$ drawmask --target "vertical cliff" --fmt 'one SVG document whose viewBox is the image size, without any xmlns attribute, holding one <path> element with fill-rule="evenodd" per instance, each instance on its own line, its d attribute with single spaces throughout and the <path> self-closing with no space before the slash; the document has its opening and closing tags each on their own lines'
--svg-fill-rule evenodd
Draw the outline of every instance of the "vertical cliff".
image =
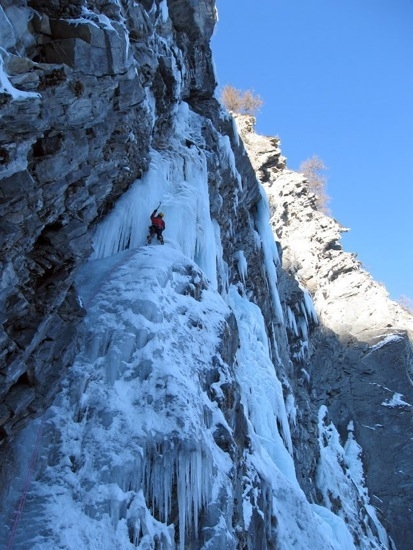
<svg viewBox="0 0 413 550">
<path fill-rule="evenodd" d="M 33 2 L 2 2 L 0 9 L 0 26 L 2 34 L 0 65 L 1 128 L 0 132 L 1 222 L 1 394 L 3 401 L 0 433 L 3 438 L 25 423 L 24 418 L 36 414 L 51 402 L 62 374 L 72 361 L 76 350 L 76 327 L 83 314 L 73 286 L 73 272 L 91 253 L 91 229 L 112 207 L 117 198 L 148 168 L 150 147 L 166 147 L 171 133 L 171 114 L 178 101 L 211 100 L 215 85 L 209 42 L 215 21 L 214 4 L 199 2 L 172 2 L 169 16 L 166 2 Z"/>
<path fill-rule="evenodd" d="M 385 288 L 374 280 L 353 254 L 343 251 L 340 242 L 341 233 L 347 230 L 336 221 L 317 210 L 314 195 L 310 193 L 303 175 L 287 169 L 279 148 L 279 139 L 255 134 L 253 117 L 238 117 L 238 126 L 258 177 L 264 184 L 272 210 L 271 225 L 283 248 L 283 267 L 299 281 L 311 293 L 320 322 L 319 327 L 311 335 L 308 353 L 295 362 L 297 370 L 304 369 L 308 395 L 313 403 L 327 405 L 331 417 L 343 437 L 346 433 L 349 423 L 354 422 L 354 434 L 362 449 L 367 484 L 372 496 L 372 503 L 382 511 L 398 547 L 407 549 L 411 535 L 410 525 L 413 470 L 409 458 L 413 452 L 411 411 L 413 404 L 412 372 L 413 362 L 412 348 L 413 322 L 412 316 L 390 299 Z"/>
<path fill-rule="evenodd" d="M 392 537 L 403 546 L 409 537 L 410 437 L 394 439 L 394 431 L 410 434 L 411 320 L 339 245 L 340 226 L 318 212 L 301 176 L 287 170 L 276 139 L 255 135 L 252 118 L 233 119 L 214 97 L 216 84 L 209 42 L 217 19 L 214 0 L 10 1 L 1 1 L 0 114 L 1 337 L 0 350 L 1 521 L 5 526 L 0 542 L 18 547 L 65 548 L 184 548 L 392 548 Z M 148 216 L 160 201 L 166 216 L 165 246 L 146 246 Z M 399 446 L 395 468 L 390 459 L 392 442 Z M 391 492 L 380 473 L 388 467 Z"/>
</svg>

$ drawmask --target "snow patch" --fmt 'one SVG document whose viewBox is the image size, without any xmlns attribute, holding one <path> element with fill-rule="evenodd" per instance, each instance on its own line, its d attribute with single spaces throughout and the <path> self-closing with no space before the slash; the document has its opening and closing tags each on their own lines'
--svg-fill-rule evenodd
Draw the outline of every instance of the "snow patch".
<svg viewBox="0 0 413 550">
<path fill-rule="evenodd" d="M 352 529 L 359 524 L 359 513 L 360 503 L 365 511 L 363 530 L 358 530 L 354 535 L 361 539 L 360 546 L 379 550 L 389 547 L 389 540 L 385 530 L 378 519 L 373 506 L 371 506 L 367 488 L 365 483 L 361 458 L 362 450 L 354 438 L 354 422 L 348 423 L 348 438 L 343 448 L 337 430 L 329 417 L 327 407 L 323 406 L 319 408 L 318 419 L 320 458 L 317 470 L 317 486 L 323 496 L 323 505 L 334 512 L 346 522 L 342 526 L 347 532 L 342 531 L 339 535 L 335 534 L 335 540 L 346 541 L 348 529 Z M 355 548 L 351 538 L 341 548 Z M 375 542 L 374 533 L 378 533 L 379 543 Z"/>
<path fill-rule="evenodd" d="M 403 395 L 399 393 L 394 393 L 391 399 L 383 402 L 380 404 L 383 406 L 391 408 L 400 408 L 398 407 L 404 408 L 408 408 L 412 407 L 412 405 L 403 400 Z"/>
<path fill-rule="evenodd" d="M 9 79 L 4 67 L 4 56 L 7 56 L 7 52 L 2 48 L 0 46 L 0 93 L 4 93 L 10 95 L 13 101 L 24 101 L 28 99 L 34 99 L 41 98 L 40 93 L 23 91 L 19 90 L 12 85 Z"/>
</svg>

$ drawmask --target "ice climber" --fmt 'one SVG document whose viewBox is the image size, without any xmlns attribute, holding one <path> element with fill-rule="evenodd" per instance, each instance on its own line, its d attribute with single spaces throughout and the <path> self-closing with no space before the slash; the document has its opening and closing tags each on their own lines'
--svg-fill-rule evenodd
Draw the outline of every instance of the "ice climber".
<svg viewBox="0 0 413 550">
<path fill-rule="evenodd" d="M 149 227 L 149 233 L 147 237 L 147 243 L 151 245 L 152 237 L 156 234 L 158 239 L 163 246 L 164 240 L 162 234 L 165 228 L 164 215 L 161 211 L 157 214 L 157 207 L 152 213 L 150 217 L 151 221 L 151 225 Z"/>
</svg>

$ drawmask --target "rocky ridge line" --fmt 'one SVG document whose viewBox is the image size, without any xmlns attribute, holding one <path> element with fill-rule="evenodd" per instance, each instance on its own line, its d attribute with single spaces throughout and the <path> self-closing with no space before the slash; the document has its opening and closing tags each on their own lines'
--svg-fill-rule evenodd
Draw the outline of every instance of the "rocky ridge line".
<svg viewBox="0 0 413 550">
<path fill-rule="evenodd" d="M 345 440 L 349 422 L 354 421 L 356 439 L 363 448 L 363 460 L 372 503 L 382 511 L 390 532 L 398 548 L 407 548 L 413 534 L 410 511 L 413 506 L 413 466 L 410 458 L 413 453 L 413 421 L 412 417 L 413 397 L 413 317 L 395 302 L 391 300 L 384 286 L 374 280 L 353 254 L 344 251 L 340 243 L 341 234 L 347 230 L 334 219 L 317 210 L 315 196 L 309 191 L 304 175 L 286 168 L 286 160 L 281 154 L 279 138 L 256 135 L 254 117 L 236 116 L 237 125 L 256 173 L 266 189 L 272 211 L 271 222 L 274 234 L 281 244 L 283 269 L 293 275 L 311 294 L 321 324 L 310 336 L 309 352 L 304 362 L 296 362 L 297 373 L 302 368 L 308 376 L 306 395 L 299 391 L 303 400 L 308 399 L 316 405 L 326 404 L 332 419 Z M 302 469 L 298 460 L 297 469 Z"/>
</svg>

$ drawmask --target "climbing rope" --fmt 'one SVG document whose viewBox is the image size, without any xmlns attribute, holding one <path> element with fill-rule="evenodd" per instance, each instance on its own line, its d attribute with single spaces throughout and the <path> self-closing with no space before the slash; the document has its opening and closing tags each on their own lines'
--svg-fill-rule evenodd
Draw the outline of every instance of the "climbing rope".
<svg viewBox="0 0 413 550">
<path fill-rule="evenodd" d="M 43 431 L 44 421 L 44 414 L 41 418 L 40 426 L 38 430 L 34 447 L 31 457 L 28 471 L 26 476 L 24 485 L 17 509 L 14 513 L 15 517 L 8 541 L 7 550 L 11 550 L 13 546 L 15 537 L 22 512 L 24 507 L 31 481 L 33 473 L 35 467 L 39 452 L 39 447 Z"/>
</svg>

